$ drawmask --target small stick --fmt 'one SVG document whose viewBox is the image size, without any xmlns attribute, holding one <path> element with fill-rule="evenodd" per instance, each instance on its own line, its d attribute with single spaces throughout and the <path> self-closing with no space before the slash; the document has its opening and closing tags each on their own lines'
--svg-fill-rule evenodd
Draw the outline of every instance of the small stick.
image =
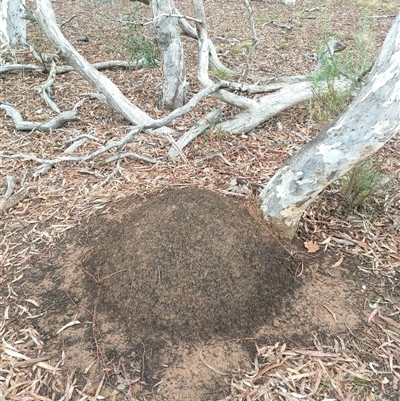
<svg viewBox="0 0 400 401">
<path fill-rule="evenodd" d="M 201 352 L 200 353 L 200 359 L 206 367 L 213 371 L 214 373 L 225 376 L 229 376 L 229 373 L 223 372 L 215 368 L 204 359 Z"/>
<path fill-rule="evenodd" d="M 322 306 L 327 310 L 327 311 L 331 313 L 333 317 L 335 322 L 337 323 L 336 315 L 335 315 L 333 311 L 332 311 L 325 305 Z"/>
<path fill-rule="evenodd" d="M 18 362 L 13 363 L 12 366 L 13 368 L 17 368 L 29 366 L 37 363 L 51 359 L 55 354 L 52 354 L 48 355 L 36 358 L 28 359 L 24 361 Z"/>
<path fill-rule="evenodd" d="M 142 341 L 142 346 L 143 350 L 142 355 L 142 361 L 141 378 L 141 382 L 144 383 L 145 383 L 144 379 L 145 365 L 145 353 L 146 351 L 144 343 Z"/>
</svg>

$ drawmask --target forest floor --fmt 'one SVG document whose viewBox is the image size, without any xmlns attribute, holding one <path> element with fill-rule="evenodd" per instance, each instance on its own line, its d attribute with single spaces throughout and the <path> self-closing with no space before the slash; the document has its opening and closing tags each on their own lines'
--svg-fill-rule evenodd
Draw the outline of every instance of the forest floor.
<svg viewBox="0 0 400 401">
<path fill-rule="evenodd" d="M 185 158 L 168 158 L 170 139 L 140 134 L 124 149 L 155 160 L 154 164 L 129 158 L 113 165 L 102 158 L 81 164 L 59 163 L 39 177 L 32 176 L 38 165 L 34 161 L 0 159 L 0 193 L 5 194 L 7 175 L 19 178 L 16 189 L 31 188 L 24 200 L 0 216 L 0 329 L 1 338 L 0 398 L 7 400 L 199 400 L 399 400 L 400 360 L 400 148 L 397 135 L 376 154 L 366 169 L 387 178 L 388 184 L 368 196 L 357 207 L 349 204 L 349 196 L 357 194 L 356 186 L 346 194 L 344 180 L 328 187 L 303 215 L 296 238 L 290 243 L 278 240 L 262 222 L 256 200 L 259 191 L 289 156 L 319 132 L 329 113 L 330 99 L 300 104 L 272 118 L 247 135 L 229 136 L 212 127 L 184 149 Z M 374 59 L 400 7 L 396 1 L 299 0 L 294 8 L 276 2 L 252 1 L 256 30 L 260 41 L 251 65 L 251 73 L 268 77 L 310 74 L 315 68 L 317 51 L 333 36 L 346 46 L 343 59 L 358 57 L 362 38 L 365 52 Z M 86 134 L 98 139 L 85 141 L 75 154 L 85 155 L 126 134 L 130 123 L 90 94 L 94 89 L 74 71 L 56 77 L 53 98 L 62 111 L 78 106 L 80 120 L 52 132 L 17 132 L 11 119 L 0 110 L 0 153 L 33 155 L 54 160 L 70 146 L 70 139 Z M 150 8 L 138 2 L 70 0 L 52 3 L 59 24 L 76 15 L 63 26 L 63 33 L 89 62 L 123 59 L 128 29 L 122 22 L 129 12 L 138 20 L 151 21 Z M 223 63 L 239 73 L 244 66 L 252 38 L 247 11 L 242 1 L 205 0 L 208 30 Z M 56 116 L 38 95 L 36 88 L 47 80 L 47 73 L 14 70 L 0 75 L 0 101 L 14 105 L 28 121 L 46 121 Z M 155 119 L 167 114 L 158 108 L 161 73 L 160 67 L 130 70 L 116 68 L 103 71 L 131 101 Z M 196 109 L 170 123 L 177 138 L 218 105 L 226 116 L 234 110 L 208 97 Z M 189 99 L 201 88 L 196 76 L 197 46 L 192 39 L 184 37 Z M 32 22 L 28 28 L 29 42 L 39 51 L 55 51 Z M 27 50 L 16 55 L 19 63 L 33 64 L 33 55 Z M 193 15 L 189 2 L 176 0 L 175 5 L 185 15 Z M 152 24 L 145 24 L 144 33 L 151 39 Z"/>
</svg>

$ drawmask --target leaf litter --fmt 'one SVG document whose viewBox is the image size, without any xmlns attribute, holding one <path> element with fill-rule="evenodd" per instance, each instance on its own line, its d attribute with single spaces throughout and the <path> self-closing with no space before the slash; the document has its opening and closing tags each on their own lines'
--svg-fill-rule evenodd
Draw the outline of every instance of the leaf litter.
<svg viewBox="0 0 400 401">
<path fill-rule="evenodd" d="M 264 184 L 285 158 L 304 143 L 299 136 L 281 131 L 282 139 L 277 141 L 274 126 L 276 118 L 272 120 L 262 132 L 256 132 L 256 137 L 218 138 L 211 134 L 208 143 L 194 143 L 185 152 L 190 166 L 168 160 L 161 149 L 168 143 L 139 135 L 131 150 L 141 149 L 146 156 L 158 159 L 158 163 L 153 167 L 140 163 L 124 163 L 123 168 L 108 181 L 112 169 L 106 166 L 95 168 L 90 162 L 79 166 L 57 166 L 39 181 L 21 182 L 21 188 L 27 184 L 34 186 L 34 193 L 14 209 L 2 216 L 0 233 L 1 339 L 0 397 L 12 400 L 54 400 L 103 399 L 107 395 L 111 400 L 121 396 L 127 400 L 157 398 L 157 389 L 162 385 L 156 383 L 150 393 L 145 393 L 141 384 L 143 376 L 130 377 L 124 363 L 114 367 L 107 378 L 115 377 L 115 385 L 103 375 L 88 379 L 84 386 L 75 373 L 63 371 L 65 356 L 63 352 L 54 355 L 46 350 L 42 336 L 35 328 L 39 304 L 32 295 L 24 293 L 24 279 L 32 268 L 31 259 L 55 249 L 71 228 L 84 223 L 95 213 L 107 214 L 113 201 L 122 199 L 134 193 L 140 196 L 172 184 L 180 187 L 195 186 L 227 192 L 233 176 L 245 180 L 251 193 L 254 188 L 251 184 Z M 213 374 L 230 373 L 230 382 L 222 382 L 229 395 L 223 398 L 227 400 L 319 400 L 396 400 L 400 376 L 400 348 L 398 270 L 400 265 L 399 200 L 398 192 L 399 146 L 393 139 L 377 156 L 387 160 L 387 171 L 394 174 L 395 185 L 390 193 L 377 195 L 385 210 L 373 217 L 358 211 L 350 220 L 331 212 L 340 203 L 334 189 L 325 191 L 322 197 L 309 208 L 301 223 L 299 237 L 303 242 L 310 241 L 347 257 L 358 257 L 362 262 L 358 269 L 381 282 L 375 289 L 381 302 L 365 317 L 361 329 L 352 329 L 322 338 L 315 334 L 313 342 L 306 347 L 282 340 L 271 345 L 257 345 L 252 369 L 219 369 L 220 363 L 204 358 Z M 37 132 L 27 136 L 15 132 L 10 123 L 1 129 L 2 147 L 9 150 L 34 147 L 38 155 L 54 157 L 67 146 L 54 147 L 54 143 L 64 144 L 64 137 L 82 133 L 88 126 L 94 129 L 102 141 L 123 134 L 125 122 L 104 106 L 88 102 L 81 107 L 81 124 L 49 134 Z M 14 84 L 25 97 L 5 90 L 5 97 L 25 107 L 30 86 L 37 80 L 38 74 L 27 74 L 22 81 L 18 75 Z M 24 177 L 34 164 L 1 160 L 0 181 L 5 184 L 7 174 Z M 70 90 L 88 91 L 88 86 L 80 79 L 72 81 L 67 75 L 57 79 L 63 87 L 59 103 L 75 96 Z M 296 132 L 305 124 L 300 119 L 308 113 L 301 105 L 278 117 Z M 259 57 L 260 68 L 279 68 L 281 57 L 268 49 Z M 87 140 L 78 150 L 83 153 L 95 150 L 94 144 Z M 39 114 L 27 108 L 24 115 L 28 118 L 46 117 L 42 110 Z M 195 163 L 209 156 L 215 147 L 220 156 L 201 163 Z M 88 375 L 94 367 L 95 360 L 88 359 L 84 373 Z M 123 74 L 110 72 L 122 86 Z M 214 24 L 219 28 L 224 21 L 210 21 L 211 33 Z M 379 32 L 383 38 L 387 30 L 387 23 Z M 153 103 L 147 100 L 148 109 L 152 111 Z M 279 8 L 280 14 L 292 12 Z M 301 133 L 311 136 L 313 130 Z M 180 124 L 185 128 L 188 124 L 183 120 Z M 341 13 L 350 11 L 343 6 Z M 190 119 L 197 120 L 194 112 Z M 60 16 L 67 12 L 61 8 Z M 290 61 L 283 68 L 290 68 Z"/>
</svg>

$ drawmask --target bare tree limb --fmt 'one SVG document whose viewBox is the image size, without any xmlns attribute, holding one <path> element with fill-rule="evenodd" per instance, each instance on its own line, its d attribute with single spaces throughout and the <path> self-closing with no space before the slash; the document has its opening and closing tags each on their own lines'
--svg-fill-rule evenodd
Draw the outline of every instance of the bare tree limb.
<svg viewBox="0 0 400 401">
<path fill-rule="evenodd" d="M 25 198 L 28 194 L 31 188 L 22 189 L 13 195 L 14 189 L 16 182 L 16 178 L 13 176 L 7 176 L 7 189 L 4 195 L 0 200 L 0 214 L 4 213 L 11 208 L 15 206 Z"/>
<path fill-rule="evenodd" d="M 54 111 L 58 113 L 60 113 L 60 109 L 59 108 L 56 104 L 51 98 L 52 94 L 52 90 L 51 88 L 55 80 L 56 76 L 56 64 L 54 60 L 52 60 L 51 69 L 48 78 L 45 83 L 37 88 L 38 91 L 41 96 L 49 107 Z"/>
<path fill-rule="evenodd" d="M 195 12 L 196 19 L 205 22 L 196 22 L 196 26 L 199 49 L 199 61 L 198 78 L 202 85 L 209 86 L 213 83 L 208 74 L 209 61 L 208 38 L 205 21 L 205 11 L 201 0 L 193 0 L 193 5 Z M 251 99 L 248 99 L 223 90 L 221 90 L 215 93 L 215 97 L 229 104 L 242 110 L 248 110 L 256 107 L 256 102 Z"/>
<path fill-rule="evenodd" d="M 92 67 L 98 70 L 113 68 L 138 69 L 143 68 L 145 64 L 144 60 L 140 60 L 135 62 L 131 62 L 116 60 L 93 63 Z M 11 71 L 16 71 L 21 70 L 26 71 L 45 72 L 44 68 L 36 65 L 30 64 L 22 65 L 24 64 L 8 64 L 0 67 L 0 74 L 5 73 Z M 71 66 L 60 66 L 56 68 L 56 74 L 62 74 L 70 72 L 76 70 Z"/>
<path fill-rule="evenodd" d="M 60 113 L 58 116 L 46 122 L 40 123 L 24 121 L 21 115 L 18 110 L 11 106 L 3 103 L 4 104 L 0 104 L 1 109 L 5 110 L 6 114 L 13 119 L 15 126 L 17 130 L 26 131 L 33 131 L 39 129 L 42 131 L 50 131 L 55 129 L 60 128 L 66 124 L 66 123 L 79 120 L 79 118 L 76 110 L 71 110 Z"/>
<path fill-rule="evenodd" d="M 26 17 L 37 22 L 47 37 L 58 50 L 59 55 L 68 61 L 69 64 L 87 80 L 96 87 L 99 92 L 106 96 L 108 105 L 120 113 L 129 121 L 137 125 L 153 123 L 153 119 L 127 99 L 116 85 L 104 75 L 100 73 L 80 55 L 64 36 L 58 26 L 49 0 L 36 1 L 36 10 L 26 10 Z"/>
<path fill-rule="evenodd" d="M 71 162 L 79 163 L 89 161 L 113 149 L 121 149 L 131 140 L 133 136 L 142 131 L 150 134 L 154 133 L 153 129 L 163 127 L 168 124 L 176 118 L 186 113 L 195 107 L 203 98 L 220 89 L 224 84 L 218 83 L 204 89 L 191 98 L 187 104 L 175 110 L 166 116 L 158 120 L 154 120 L 151 124 L 132 127 L 129 133 L 127 134 L 117 142 L 112 142 L 90 154 L 85 156 L 63 156 L 53 159 L 45 159 L 29 154 L 19 154 L 9 155 L 0 153 L 0 159 L 16 159 L 33 161 L 41 165 L 33 174 L 34 178 L 45 173 L 53 166 L 60 163 Z"/>
<path fill-rule="evenodd" d="M 105 163 L 108 163 L 126 158 L 133 158 L 137 160 L 152 164 L 155 164 L 157 161 L 157 159 L 150 158 L 131 152 L 127 152 L 110 157 L 105 160 Z"/>
<path fill-rule="evenodd" d="M 179 149 L 180 151 L 186 146 L 193 140 L 211 126 L 216 123 L 221 115 L 220 109 L 216 109 L 211 112 L 204 118 L 200 120 L 188 131 L 176 141 L 177 149 L 175 147 L 171 147 L 168 153 L 169 157 L 176 157 L 180 154 Z"/>
</svg>

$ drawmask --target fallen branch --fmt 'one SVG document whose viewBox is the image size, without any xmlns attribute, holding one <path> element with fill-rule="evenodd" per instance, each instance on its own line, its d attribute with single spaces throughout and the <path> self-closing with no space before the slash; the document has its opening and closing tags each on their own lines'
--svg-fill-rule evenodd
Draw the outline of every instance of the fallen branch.
<svg viewBox="0 0 400 401">
<path fill-rule="evenodd" d="M 118 60 L 112 60 L 91 64 L 91 66 L 97 70 L 101 70 L 113 68 L 138 69 L 143 68 L 145 64 L 145 60 L 139 60 L 135 62 L 130 62 Z M 0 67 L 0 74 L 5 73 L 11 71 L 17 71 L 21 70 L 24 71 L 45 72 L 44 68 L 36 65 L 30 64 L 8 64 Z M 56 74 L 64 74 L 76 70 L 71 66 L 60 66 L 56 68 Z"/>
<path fill-rule="evenodd" d="M 92 153 L 86 156 L 61 156 L 55 159 L 43 159 L 31 154 L 17 154 L 9 155 L 0 153 L 0 159 L 16 159 L 33 161 L 41 165 L 33 174 L 34 178 L 45 173 L 53 166 L 60 163 L 71 162 L 80 163 L 92 160 L 97 157 L 113 149 L 121 149 L 131 140 L 133 136 L 142 131 L 153 135 L 164 136 L 155 129 L 163 127 L 168 124 L 176 118 L 186 113 L 192 109 L 205 97 L 223 87 L 223 84 L 218 83 L 204 89 L 191 98 L 187 104 L 173 111 L 169 114 L 161 119 L 157 120 L 153 120 L 153 122 L 147 125 L 142 125 L 133 127 L 128 134 L 127 134 L 117 142 L 112 142 Z"/>
<path fill-rule="evenodd" d="M 46 122 L 40 123 L 34 122 L 24 121 L 21 115 L 18 110 L 11 106 L 3 103 L 0 106 L 1 109 L 5 110 L 6 114 L 13 119 L 15 126 L 16 130 L 27 131 L 34 131 L 38 129 L 42 131 L 49 131 L 63 127 L 66 123 L 79 120 L 79 118 L 76 110 L 71 110 L 62 112 L 56 117 Z"/>
<path fill-rule="evenodd" d="M 24 188 L 12 195 L 14 191 L 15 186 L 16 182 L 16 178 L 12 176 L 7 176 L 7 189 L 4 195 L 0 200 L 0 214 L 4 213 L 11 208 L 15 206 L 20 202 L 29 194 L 30 188 Z"/>
<path fill-rule="evenodd" d="M 240 134 L 248 132 L 263 123 L 270 118 L 285 110 L 290 108 L 299 103 L 304 102 L 314 97 L 316 88 L 313 83 L 306 81 L 284 86 L 279 90 L 266 96 L 259 98 L 254 108 L 239 113 L 229 120 L 222 122 L 219 126 L 222 131 L 232 134 Z M 333 82 L 336 91 L 344 90 L 348 89 L 351 84 L 349 80 L 338 79 Z M 322 83 L 318 87 L 319 93 L 326 93 L 328 89 L 326 84 Z"/>
<path fill-rule="evenodd" d="M 133 158 L 137 160 L 152 164 L 154 164 L 158 161 L 155 159 L 144 156 L 131 152 L 127 152 L 127 153 L 118 154 L 108 158 L 104 162 L 107 163 L 120 160 L 126 158 Z"/>
<path fill-rule="evenodd" d="M 198 136 L 202 134 L 204 131 L 217 122 L 221 114 L 220 109 L 216 109 L 211 112 L 204 118 L 200 120 L 188 131 L 175 142 L 179 149 L 174 148 L 176 147 L 171 147 L 168 153 L 169 157 L 174 158 L 172 157 L 177 157 L 180 153 L 177 149 L 181 150 L 189 144 L 193 140 Z"/>
<path fill-rule="evenodd" d="M 69 42 L 65 37 L 58 26 L 49 0 L 37 1 L 35 10 L 25 10 L 25 17 L 38 23 L 45 35 L 58 50 L 59 56 L 63 58 L 83 77 L 90 83 L 101 93 L 106 96 L 108 105 L 125 117 L 130 122 L 137 125 L 150 124 L 154 121 L 149 115 L 133 104 L 125 97 L 121 91 L 112 81 L 102 74 L 97 71 Z"/>
<path fill-rule="evenodd" d="M 55 80 L 56 76 L 56 64 L 54 60 L 52 60 L 51 65 L 51 69 L 48 78 L 45 83 L 37 88 L 38 91 L 41 96 L 49 107 L 54 111 L 58 113 L 60 113 L 61 112 L 59 108 L 56 104 L 51 98 L 52 94 L 52 90 L 51 88 Z"/>
</svg>

